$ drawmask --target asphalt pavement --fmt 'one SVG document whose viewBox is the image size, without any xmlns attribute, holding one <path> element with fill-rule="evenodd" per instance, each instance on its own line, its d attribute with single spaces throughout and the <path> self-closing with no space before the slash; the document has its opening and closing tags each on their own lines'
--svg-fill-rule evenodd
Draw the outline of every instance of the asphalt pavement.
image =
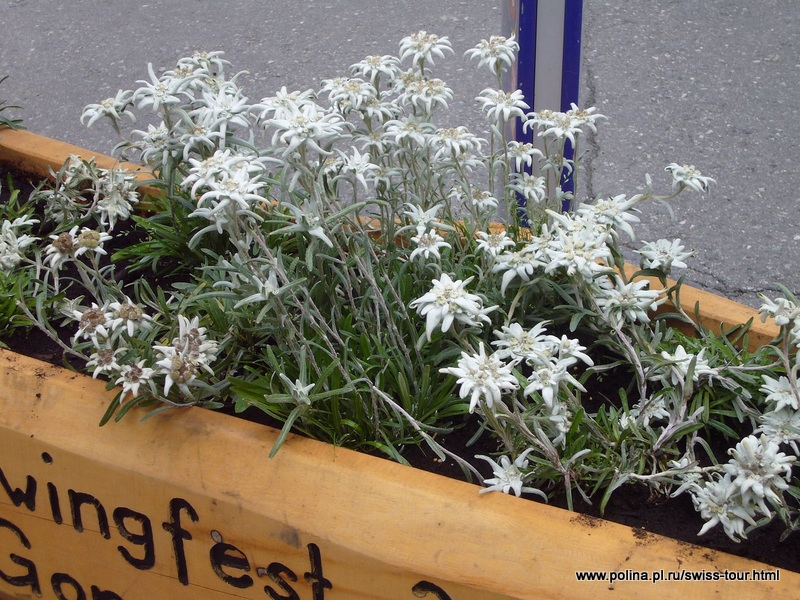
<svg viewBox="0 0 800 600">
<path fill-rule="evenodd" d="M 584 191 L 591 195 L 635 194 L 649 172 L 657 189 L 669 191 L 670 178 L 663 168 L 670 163 L 693 164 L 718 182 L 710 196 L 686 195 L 673 205 L 674 217 L 657 203 L 644 208 L 632 259 L 638 242 L 677 237 L 697 253 L 686 271 L 688 283 L 758 307 L 758 291 L 775 296 L 779 283 L 800 294 L 800 273 L 795 262 L 800 252 L 800 172 L 797 168 L 800 149 L 800 4 L 795 0 L 738 0 L 608 1 L 585 0 L 580 105 L 595 106 L 608 117 L 592 140 Z M 29 130 L 108 154 L 118 139 L 105 122 L 88 129 L 78 121 L 83 108 L 147 78 L 148 62 L 158 71 L 173 67 L 177 59 L 198 50 L 223 50 L 235 69 L 249 72 L 238 79 L 251 99 L 272 95 L 282 87 L 304 90 L 346 72 L 349 66 L 371 54 L 397 54 L 400 38 L 421 29 L 450 38 L 455 54 L 437 62 L 436 74 L 455 90 L 446 125 L 463 125 L 480 134 L 486 125 L 473 98 L 493 83 L 489 74 L 463 58 L 463 52 L 490 35 L 501 33 L 503 0 L 400 0 L 381 2 L 362 0 L 152 0 L 144 4 L 124 0 L 55 2 L 42 0 L 0 1 L 0 77 L 10 76 L 0 87 L 0 98 L 24 108 L 17 112 Z"/>
</svg>

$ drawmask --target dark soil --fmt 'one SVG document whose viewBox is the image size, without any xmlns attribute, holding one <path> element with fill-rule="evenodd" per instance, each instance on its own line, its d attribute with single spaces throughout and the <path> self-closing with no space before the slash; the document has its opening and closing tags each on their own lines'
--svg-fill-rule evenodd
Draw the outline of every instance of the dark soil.
<svg viewBox="0 0 800 600">
<path fill-rule="evenodd" d="M 795 532 L 783 541 L 779 540 L 785 529 L 783 523 L 776 519 L 748 534 L 748 538 L 740 543 L 734 542 L 727 537 L 719 525 L 699 538 L 697 534 L 705 522 L 694 509 L 690 496 L 686 494 L 673 498 L 653 498 L 648 488 L 643 485 L 630 484 L 619 489 L 613 494 L 603 514 L 598 510 L 599 498 L 593 499 L 594 505 L 586 504 L 577 492 L 573 493 L 574 510 L 582 514 L 599 518 L 682 541 L 754 560 L 795 572 L 800 572 L 800 533 Z M 428 448 L 410 448 L 404 455 L 413 466 L 453 478 L 465 480 L 464 474 L 452 459 L 442 463 Z M 451 451 L 463 457 L 471 457 L 477 454 L 489 454 L 495 449 L 485 447 L 465 446 L 474 431 L 466 428 L 448 435 L 443 444 Z M 566 495 L 562 492 L 550 498 L 549 505 L 567 509 Z M 488 474 L 488 469 L 479 466 L 480 470 Z M 529 501 L 541 502 L 538 498 Z"/>
<path fill-rule="evenodd" d="M 693 508 L 690 497 L 685 494 L 673 499 L 653 498 L 645 486 L 632 484 L 619 489 L 614 494 L 602 515 L 597 507 L 598 499 L 593 506 L 586 504 L 576 492 L 573 496 L 576 511 L 589 516 L 598 517 L 624 525 L 758 561 L 795 572 L 800 572 L 800 533 L 794 533 L 785 540 L 779 541 L 785 526 L 777 520 L 750 533 L 748 539 L 738 544 L 730 540 L 723 532 L 721 527 L 716 527 L 701 537 L 696 536 L 704 522 Z M 16 352 L 58 365 L 64 364 L 61 350 L 45 335 L 37 330 L 20 330 L 1 336 L 0 341 Z M 415 467 L 457 479 L 467 480 L 464 474 L 452 459 L 442 462 L 426 447 L 408 447 L 402 454 Z M 478 454 L 491 455 L 497 448 L 487 447 L 485 436 L 472 446 L 467 446 L 475 431 L 476 423 L 472 422 L 441 440 L 449 450 L 465 458 Z M 251 409 L 237 416 L 281 428 L 281 424 L 270 421 L 260 410 Z M 550 505 L 567 508 L 566 496 L 562 493 L 551 498 Z M 25 180 L 14 180 L 26 198 L 30 189 Z M 7 192 L 5 174 L 0 171 L 4 188 L 0 203 Z M 482 471 L 488 473 L 488 465 L 483 465 Z"/>
</svg>

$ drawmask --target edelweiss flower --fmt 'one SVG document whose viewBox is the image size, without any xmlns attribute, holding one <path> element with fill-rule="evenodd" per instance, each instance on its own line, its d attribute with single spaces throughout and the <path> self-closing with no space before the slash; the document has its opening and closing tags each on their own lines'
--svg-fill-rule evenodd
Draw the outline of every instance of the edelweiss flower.
<svg viewBox="0 0 800 600">
<path fill-rule="evenodd" d="M 581 345 L 578 339 L 570 338 L 563 334 L 560 339 L 553 336 L 547 336 L 547 338 L 554 346 L 557 356 L 559 362 L 570 366 L 576 364 L 579 360 L 592 367 L 594 363 L 591 357 L 584 352 L 587 348 Z"/>
<path fill-rule="evenodd" d="M 509 158 L 514 161 L 515 167 L 517 172 L 522 172 L 524 169 L 523 165 L 531 168 L 534 158 L 539 159 L 544 157 L 541 151 L 537 149 L 530 143 L 522 143 L 515 140 L 509 142 L 507 148 Z"/>
<path fill-rule="evenodd" d="M 447 332 L 455 321 L 472 326 L 480 326 L 481 321 L 489 322 L 488 313 L 495 310 L 497 306 L 483 308 L 483 301 L 479 296 L 467 292 L 465 287 L 472 279 L 453 281 L 448 274 L 443 273 L 440 278 L 432 280 L 433 288 L 427 293 L 410 303 L 410 308 L 416 308 L 419 314 L 426 317 L 426 336 L 429 342 L 434 330 L 441 325 L 441 332 Z"/>
<path fill-rule="evenodd" d="M 422 30 L 401 39 L 400 46 L 400 61 L 410 57 L 414 65 L 420 64 L 424 62 L 435 64 L 433 60 L 434 55 L 440 58 L 444 58 L 445 52 L 453 53 L 449 40 L 447 36 L 441 37 Z"/>
<path fill-rule="evenodd" d="M 800 319 L 800 308 L 795 303 L 788 299 L 783 297 L 777 298 L 773 301 L 768 298 L 763 294 L 758 294 L 764 303 L 758 311 L 762 314 L 761 318 L 762 322 L 766 321 L 767 316 L 771 316 L 774 320 L 776 325 L 782 327 Z"/>
<path fill-rule="evenodd" d="M 146 384 L 152 378 L 154 371 L 152 368 L 144 367 L 145 360 L 142 360 L 133 365 L 123 365 L 120 369 L 121 376 L 115 382 L 116 385 L 122 385 L 123 387 L 120 397 L 120 402 L 122 402 L 125 395 L 129 393 L 134 397 L 139 394 L 139 388 L 142 384 Z"/>
<path fill-rule="evenodd" d="M 338 112 L 327 112 L 319 106 L 309 102 L 295 108 L 294 112 L 281 118 L 273 118 L 268 120 L 268 124 L 276 130 L 271 141 L 273 146 L 278 146 L 279 142 L 286 146 L 283 153 L 284 157 L 290 156 L 301 146 L 306 146 L 322 154 L 328 153 L 321 145 L 343 134 L 344 121 Z"/>
<path fill-rule="evenodd" d="M 52 269 L 57 271 L 66 262 L 74 258 L 77 247 L 76 235 L 79 227 L 75 226 L 68 232 L 62 232 L 61 234 L 49 236 L 52 241 L 45 249 L 46 261 Z"/>
<path fill-rule="evenodd" d="M 159 372 L 165 376 L 164 396 L 168 395 L 172 386 L 176 385 L 183 395 L 191 398 L 191 391 L 189 386 L 196 378 L 198 372 L 201 368 L 212 375 L 213 371 L 209 364 L 215 360 L 218 348 L 217 342 L 207 339 L 205 335 L 206 328 L 199 326 L 199 317 L 195 317 L 191 320 L 179 314 L 179 336 L 173 339 L 171 346 L 161 346 L 157 345 L 152 348 L 160 353 L 161 359 L 155 364 L 161 368 Z"/>
<path fill-rule="evenodd" d="M 409 116 L 396 120 L 392 120 L 385 123 L 384 130 L 383 139 L 393 142 L 396 146 L 400 146 L 404 142 L 408 143 L 412 142 L 422 148 L 426 147 L 429 139 L 435 131 L 435 126 L 431 123 L 414 116 Z"/>
<path fill-rule="evenodd" d="M 121 329 L 126 330 L 129 336 L 133 336 L 137 330 L 148 330 L 152 329 L 152 317 L 144 313 L 141 307 L 125 296 L 124 301 L 120 302 L 113 302 L 108 305 L 108 311 L 106 315 L 108 326 L 111 331 L 115 331 Z"/>
<path fill-rule="evenodd" d="M 526 457 L 534 448 L 529 448 L 519 455 L 512 463 L 508 457 L 504 455 L 500 457 L 500 463 L 485 455 L 476 455 L 476 457 L 486 461 L 491 465 L 495 478 L 486 478 L 483 482 L 489 486 L 481 490 L 480 494 L 492 491 L 501 491 L 507 494 L 512 490 L 518 498 L 523 492 L 534 493 L 547 499 L 546 495 L 541 491 L 535 488 L 524 486 L 524 480 L 526 476 L 522 471 L 528 468 L 529 462 Z"/>
<path fill-rule="evenodd" d="M 232 206 L 235 211 L 249 212 L 254 204 L 262 202 L 263 198 L 260 193 L 268 184 L 258 175 L 252 175 L 245 169 L 238 169 L 231 171 L 223 171 L 218 178 L 207 181 L 208 190 L 201 195 L 197 202 L 197 209 L 211 209 L 211 213 L 218 213 Z M 196 211 L 189 216 L 199 216 Z"/>
<path fill-rule="evenodd" d="M 788 378 L 784 376 L 780 376 L 777 380 L 766 375 L 762 375 L 765 384 L 759 389 L 762 393 L 766 394 L 765 401 L 775 403 L 773 410 L 778 411 L 785 407 L 790 407 L 795 411 L 800 410 L 800 399 Z"/>
<path fill-rule="evenodd" d="M 666 406 L 663 395 L 658 397 L 648 398 L 637 403 L 630 409 L 629 416 L 639 422 L 644 428 L 650 428 L 651 422 L 669 418 L 670 414 Z"/>
<path fill-rule="evenodd" d="M 142 141 L 136 145 L 142 148 L 141 159 L 142 161 L 151 165 L 166 165 L 174 149 L 171 144 L 171 139 L 170 132 L 163 121 L 157 127 L 149 123 L 146 131 L 138 130 L 133 130 L 131 133 L 142 137 Z"/>
<path fill-rule="evenodd" d="M 114 373 L 119 372 L 121 368 L 116 359 L 117 355 L 125 350 L 121 348 L 115 349 L 106 344 L 102 348 L 98 348 L 95 352 L 90 355 L 90 359 L 86 364 L 87 369 L 94 367 L 91 377 L 96 378 L 99 373 Z"/>
<path fill-rule="evenodd" d="M 527 203 L 539 204 L 543 202 L 547 199 L 547 192 L 546 181 L 543 176 L 534 176 L 524 171 L 512 174 L 512 182 L 507 188 L 518 193 L 523 196 Z"/>
<path fill-rule="evenodd" d="M 462 399 L 470 395 L 470 405 L 469 412 L 473 413 L 482 398 L 485 403 L 486 408 L 490 410 L 495 403 L 500 403 L 503 390 L 514 390 L 518 389 L 518 384 L 510 366 L 503 363 L 496 353 L 487 356 L 482 341 L 479 345 L 479 352 L 473 355 L 463 352 L 457 367 L 441 368 L 440 372 L 450 374 L 459 378 L 456 383 L 460 385 L 459 395 Z"/>
<path fill-rule="evenodd" d="M 417 236 L 411 238 L 411 241 L 417 244 L 417 248 L 413 250 L 409 258 L 412 262 L 418 256 L 422 255 L 426 260 L 432 255 L 438 260 L 440 257 L 439 248 L 451 248 L 450 244 L 444 241 L 444 238 L 438 235 L 435 229 L 431 228 L 429 232 L 426 232 L 424 227 L 417 227 Z"/>
<path fill-rule="evenodd" d="M 791 463 L 797 458 L 779 451 L 779 445 L 762 434 L 761 438 L 751 435 L 740 441 L 729 453 L 733 457 L 723 467 L 725 474 L 733 478 L 731 485 L 741 496 L 743 506 L 756 506 L 764 516 L 771 516 L 771 512 L 764 502 L 767 500 L 776 505 L 782 503 L 779 493 L 788 488 L 791 477 Z"/>
<path fill-rule="evenodd" d="M 250 295 L 237 302 L 234 306 L 234 309 L 250 303 L 259 302 L 268 302 L 274 296 L 278 295 L 281 291 L 277 281 L 277 275 L 275 271 L 270 268 L 269 274 L 265 280 L 263 277 L 254 277 L 252 281 L 255 283 L 257 289 L 256 293 Z"/>
<path fill-rule="evenodd" d="M 630 223 L 639 223 L 639 218 L 633 214 L 636 209 L 634 208 L 641 198 L 636 196 L 628 198 L 623 194 L 611 198 L 603 199 L 597 199 L 593 204 L 583 204 L 578 208 L 577 213 L 588 218 L 600 225 L 607 227 L 617 237 L 619 231 L 624 232 L 630 240 L 635 240 L 635 235 Z"/>
<path fill-rule="evenodd" d="M 538 269 L 546 265 L 534 247 L 527 246 L 518 251 L 512 252 L 505 252 L 497 256 L 497 262 L 492 269 L 492 272 L 503 272 L 501 287 L 501 294 L 505 294 L 506 289 L 511 282 L 516 278 L 520 278 L 524 284 L 530 281 L 530 276 Z"/>
<path fill-rule="evenodd" d="M 399 71 L 399 61 L 397 57 L 386 55 L 380 56 L 374 55 L 370 55 L 358 63 L 351 65 L 350 70 L 355 74 L 369 79 L 373 86 L 377 89 L 379 80 L 382 75 L 392 80 Z"/>
<path fill-rule="evenodd" d="M 132 100 L 130 91 L 119 90 L 115 96 L 104 100 L 97 104 L 90 104 L 85 107 L 80 118 L 82 124 L 88 117 L 87 127 L 91 127 L 95 122 L 104 117 L 109 117 L 116 128 L 123 114 L 132 120 L 132 123 L 136 121 L 135 116 L 130 110 Z"/>
<path fill-rule="evenodd" d="M 296 223 L 295 225 L 283 229 L 286 233 L 293 230 L 302 231 L 313 237 L 318 238 L 329 247 L 333 247 L 333 244 L 326 234 L 322 225 L 324 222 L 315 203 L 309 203 L 310 210 L 304 206 L 300 207 L 290 203 L 281 203 L 281 205 L 286 207 L 295 215 Z"/>
<path fill-rule="evenodd" d="M 704 359 L 705 347 L 696 355 L 687 353 L 682 345 L 678 345 L 673 355 L 665 351 L 660 352 L 662 357 L 674 363 L 669 371 L 669 378 L 673 385 L 677 385 L 686 377 L 690 365 L 693 359 L 696 359 L 693 379 L 696 383 L 700 377 L 707 377 L 716 374 L 716 371 L 709 366 L 708 361 Z M 677 372 L 673 371 L 674 368 Z"/>
<path fill-rule="evenodd" d="M 81 231 L 75 238 L 74 243 L 76 248 L 74 251 L 74 256 L 77 257 L 85 253 L 92 252 L 96 254 L 105 255 L 107 254 L 103 247 L 104 243 L 112 239 L 112 236 L 104 232 L 100 232 L 89 228 L 84 227 Z"/>
<path fill-rule="evenodd" d="M 411 220 L 413 226 L 417 229 L 421 227 L 425 229 L 432 226 L 437 226 L 441 224 L 436 220 L 436 216 L 439 210 L 442 206 L 441 204 L 437 204 L 427 210 L 423 210 L 422 207 L 409 203 L 404 204 L 407 210 L 402 213 Z"/>
<path fill-rule="evenodd" d="M 744 530 L 746 524 L 756 526 L 754 518 L 755 512 L 751 507 L 742 506 L 741 500 L 732 484 L 730 476 L 726 473 L 725 477 L 706 482 L 702 485 L 698 484 L 690 485 L 689 489 L 695 508 L 706 522 L 697 535 L 702 535 L 718 524 L 722 524 L 724 530 L 727 536 L 737 542 L 746 537 Z"/>
<path fill-rule="evenodd" d="M 508 236 L 504 230 L 496 233 L 486 232 L 477 232 L 476 235 L 480 240 L 477 245 L 479 249 L 494 257 L 496 257 L 507 248 L 514 246 L 514 242 Z"/>
<path fill-rule="evenodd" d="M 542 137 L 549 135 L 553 136 L 556 140 L 569 139 L 574 146 L 574 136 L 581 133 L 582 129 L 578 124 L 573 122 L 565 113 L 546 109 L 541 111 L 528 114 L 527 119 L 523 124 L 523 131 L 527 132 L 528 129 L 536 127 L 540 130 L 537 136 Z"/>
<path fill-rule="evenodd" d="M 38 223 L 38 220 L 25 217 L 20 217 L 12 221 L 4 220 L 0 229 L 0 270 L 9 275 L 23 258 L 25 249 L 38 240 L 36 238 L 27 234 L 19 234 L 18 229 Z"/>
<path fill-rule="evenodd" d="M 224 138 L 225 134 L 223 131 L 213 130 L 207 126 L 200 123 L 194 123 L 187 113 L 180 113 L 181 120 L 174 126 L 173 133 L 179 140 L 179 145 L 183 147 L 182 156 L 184 161 L 189 161 L 193 154 L 197 154 L 204 155 L 215 148 Z"/>
<path fill-rule="evenodd" d="M 655 242 L 646 242 L 641 249 L 636 251 L 641 255 L 640 263 L 641 269 L 653 269 L 660 270 L 669 275 L 673 267 L 676 268 L 686 268 L 687 264 L 683 261 L 695 255 L 693 251 L 685 252 L 680 239 L 669 240 L 665 239 L 660 239 Z"/>
<path fill-rule="evenodd" d="M 311 400 L 308 393 L 314 388 L 316 384 L 311 384 L 305 385 L 300 379 L 296 379 L 293 383 L 284 373 L 279 373 L 279 376 L 284 382 L 288 388 L 293 401 L 297 406 L 306 407 L 311 405 Z"/>
<path fill-rule="evenodd" d="M 489 66 L 490 70 L 494 73 L 498 75 L 508 68 L 511 68 L 514 63 L 519 46 L 513 35 L 509 38 L 498 36 L 491 36 L 489 40 L 483 39 L 476 47 L 466 51 L 465 56 L 472 59 L 477 58 L 481 59 L 478 65 L 479 68 L 485 64 Z"/>
<path fill-rule="evenodd" d="M 596 277 L 609 271 L 608 263 L 612 258 L 611 251 L 606 243 L 607 232 L 600 232 L 593 228 L 580 226 L 572 229 L 557 225 L 549 242 L 548 252 L 549 262 L 545 267 L 545 272 L 549 273 L 562 269 L 569 277 L 578 276 L 587 282 L 592 282 Z M 564 216 L 574 225 L 579 216 L 573 217 Z"/>
<path fill-rule="evenodd" d="M 596 121 L 599 119 L 605 119 L 606 117 L 600 114 L 595 114 L 596 107 L 590 107 L 586 109 L 579 108 L 575 103 L 571 103 L 571 108 L 565 113 L 574 123 L 582 126 L 586 125 L 592 132 L 596 133 Z"/>
<path fill-rule="evenodd" d="M 189 57 L 182 58 L 178 61 L 177 68 L 187 70 L 191 73 L 196 73 L 200 71 L 207 73 L 213 73 L 220 77 L 223 74 L 226 66 L 231 66 L 230 62 L 221 58 L 224 54 L 224 51 L 196 51 Z"/>
<path fill-rule="evenodd" d="M 565 334 L 560 338 L 545 333 L 548 321 L 542 321 L 529 330 L 524 330 L 520 324 L 514 323 L 508 326 L 503 326 L 502 331 L 494 331 L 494 335 L 499 339 L 491 344 L 502 348 L 496 352 L 502 358 L 510 357 L 516 362 L 524 360 L 531 366 L 535 368 L 541 367 L 558 370 L 567 369 L 580 361 L 590 366 L 594 364 L 592 359 L 582 351 L 587 349 L 580 344 L 579 340 L 568 338 Z"/>
<path fill-rule="evenodd" d="M 526 121 L 523 125 L 523 130 L 527 131 L 528 127 L 536 127 L 540 129 L 539 136 L 544 137 L 551 136 L 557 140 L 567 139 L 574 145 L 576 136 L 583 132 L 583 126 L 588 126 L 592 131 L 596 131 L 595 121 L 605 116 L 593 113 L 597 109 L 593 107 L 583 110 L 572 104 L 572 108 L 566 112 L 545 110 L 529 114 Z"/>
<path fill-rule="evenodd" d="M 107 221 L 109 230 L 113 230 L 117 219 L 126 220 L 131 216 L 132 205 L 138 203 L 138 194 L 135 188 L 135 179 L 134 175 L 120 169 L 105 170 L 102 181 L 102 196 L 97 203 L 96 209 L 101 215 L 100 221 L 104 226 Z"/>
<path fill-rule="evenodd" d="M 356 148 L 352 148 L 352 154 L 348 155 L 343 152 L 339 151 L 342 159 L 341 169 L 343 173 L 352 173 L 358 182 L 366 189 L 368 188 L 366 177 L 372 177 L 374 173 L 378 171 L 378 166 L 370 161 L 370 153 L 361 154 Z"/>
<path fill-rule="evenodd" d="M 234 154 L 232 149 L 216 150 L 213 155 L 201 160 L 189 157 L 188 162 L 192 165 L 188 174 L 181 184 L 184 189 L 191 187 L 191 196 L 196 198 L 198 187 L 211 187 L 215 182 L 220 180 L 225 173 L 229 179 L 235 172 L 244 171 L 252 176 L 263 173 L 264 165 L 255 157 L 242 154 Z"/>
<path fill-rule="evenodd" d="M 251 107 L 255 110 L 260 109 L 259 120 L 263 122 L 262 124 L 268 125 L 270 119 L 288 119 L 299 112 L 302 112 L 302 107 L 306 105 L 316 106 L 315 100 L 316 96 L 315 92 L 310 89 L 303 92 L 297 91 L 288 92 L 286 87 L 284 86 L 272 97 L 263 98 L 260 103 Z"/>
<path fill-rule="evenodd" d="M 765 413 L 759 418 L 761 424 L 753 433 L 761 433 L 767 436 L 767 438 L 778 444 L 789 444 L 796 454 L 800 454 L 797 442 L 800 438 L 800 411 L 795 410 L 788 407 L 784 407 L 779 410 L 770 411 Z"/>
<path fill-rule="evenodd" d="M 443 128 L 437 129 L 430 139 L 431 145 L 435 150 L 434 159 L 441 159 L 451 158 L 456 159 L 461 155 L 466 154 L 470 154 L 479 152 L 485 140 L 482 139 L 469 132 L 466 127 L 461 126 L 454 128 Z"/>
<path fill-rule="evenodd" d="M 93 302 L 90 308 L 82 310 L 74 310 L 72 314 L 73 318 L 78 321 L 78 329 L 75 334 L 74 339 L 85 338 L 97 340 L 97 336 L 104 338 L 108 338 L 108 329 L 109 325 L 107 315 L 107 311 L 105 307 L 101 307 Z"/>
<path fill-rule="evenodd" d="M 196 108 L 188 113 L 198 125 L 202 125 L 212 131 L 220 131 L 224 139 L 227 132 L 228 125 L 237 125 L 244 128 L 249 127 L 248 112 L 250 107 L 238 86 L 230 81 L 226 81 L 214 90 L 204 90 Z"/>
<path fill-rule="evenodd" d="M 424 109 L 425 114 L 430 114 L 434 109 L 440 105 L 446 109 L 448 108 L 447 102 L 453 99 L 453 91 L 441 79 L 431 78 L 423 78 L 417 74 L 414 78 L 406 81 L 404 88 L 397 100 L 400 103 L 422 110 Z"/>
<path fill-rule="evenodd" d="M 190 358 L 179 353 L 176 349 L 169 347 L 163 347 L 160 354 L 161 358 L 156 362 L 156 366 L 160 367 L 159 372 L 165 376 L 165 383 L 163 393 L 166 397 L 174 384 L 184 396 L 191 397 L 191 391 L 189 386 L 196 378 L 198 367 L 197 363 Z"/>
<path fill-rule="evenodd" d="M 702 176 L 700 172 L 692 165 L 679 165 L 676 163 L 672 163 L 665 168 L 666 172 L 670 172 L 673 178 L 673 189 L 682 188 L 686 187 L 699 192 L 708 192 L 710 185 L 717 182 L 714 179 Z"/>
<path fill-rule="evenodd" d="M 524 395 L 531 396 L 535 393 L 539 394 L 547 407 L 551 409 L 558 403 L 557 398 L 560 384 L 564 382 L 573 386 L 581 391 L 586 392 L 585 388 L 569 373 L 568 364 L 562 361 L 549 361 L 551 362 L 537 364 L 535 370 L 528 376 L 527 385 L 523 391 Z"/>
<path fill-rule="evenodd" d="M 328 100 L 339 110 L 344 113 L 353 110 L 357 110 L 376 98 L 377 91 L 371 84 L 359 78 L 338 77 L 333 79 L 323 80 L 321 91 L 328 93 Z"/>
<path fill-rule="evenodd" d="M 506 123 L 513 117 L 524 118 L 524 110 L 531 108 L 528 104 L 524 102 L 524 96 L 521 90 L 516 90 L 510 93 L 500 90 L 489 88 L 485 88 L 476 99 L 482 105 L 482 109 L 490 119 L 497 123 Z"/>
<path fill-rule="evenodd" d="M 649 281 L 644 279 L 627 283 L 614 274 L 613 281 L 609 278 L 603 278 L 597 287 L 596 301 L 604 316 L 616 326 L 622 326 L 625 321 L 634 322 L 649 322 L 650 318 L 648 313 L 656 308 L 659 303 L 660 290 L 649 290 Z"/>
<path fill-rule="evenodd" d="M 151 81 L 140 80 L 139 83 L 145 84 L 134 92 L 131 101 L 135 103 L 138 102 L 138 108 L 141 109 L 150 105 L 155 113 L 163 106 L 170 106 L 182 103 L 179 95 L 185 90 L 189 83 L 188 79 L 165 75 L 159 78 L 155 74 L 152 64 L 148 63 L 148 73 L 150 76 Z"/>
<path fill-rule="evenodd" d="M 468 202 L 479 211 L 488 211 L 497 208 L 498 202 L 497 198 L 493 197 L 489 191 L 476 189 L 466 191 L 459 187 L 454 187 L 449 194 L 459 202 L 463 203 Z"/>
<path fill-rule="evenodd" d="M 542 321 L 527 331 L 518 323 L 513 323 L 493 332 L 498 339 L 490 343 L 500 348 L 496 353 L 498 357 L 503 359 L 510 358 L 516 362 L 527 360 L 539 362 L 549 362 L 553 355 L 553 346 L 545 333 L 548 321 Z"/>
</svg>

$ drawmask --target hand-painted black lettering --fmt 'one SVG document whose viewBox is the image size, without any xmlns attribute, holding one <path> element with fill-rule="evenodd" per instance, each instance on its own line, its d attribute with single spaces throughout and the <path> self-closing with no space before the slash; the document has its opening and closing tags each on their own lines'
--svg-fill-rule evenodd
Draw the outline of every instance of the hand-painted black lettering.
<svg viewBox="0 0 800 600">
<path fill-rule="evenodd" d="M 153 532 L 151 521 L 146 515 L 125 507 L 117 507 L 113 512 L 114 522 L 120 534 L 124 539 L 133 544 L 144 548 L 144 555 L 140 558 L 135 557 L 123 546 L 118 546 L 118 550 L 125 560 L 134 567 L 141 570 L 147 570 L 153 568 L 155 561 L 155 548 Z M 133 533 L 125 520 L 136 522 L 141 529 L 141 533 Z"/>
<path fill-rule="evenodd" d="M 0 518 L 0 528 L 8 529 L 14 533 L 26 549 L 31 549 L 31 543 L 25 535 L 23 531 L 15 524 L 1 517 Z"/>
<path fill-rule="evenodd" d="M 192 539 L 191 533 L 181 527 L 181 510 L 185 510 L 193 522 L 197 522 L 199 518 L 196 511 L 188 501 L 180 498 L 174 498 L 170 500 L 169 510 L 170 514 L 170 521 L 162 523 L 163 528 L 172 536 L 173 546 L 176 564 L 178 579 L 183 585 L 189 585 L 189 579 L 183 541 Z"/>
<path fill-rule="evenodd" d="M 270 585 L 265 585 L 264 590 L 271 600 L 300 600 L 299 595 L 289 583 L 284 579 L 284 575 L 293 582 L 297 582 L 297 575 L 290 569 L 281 563 L 273 562 L 266 568 L 259 567 L 256 571 L 259 576 L 267 575 L 286 595 L 279 595 Z"/>
<path fill-rule="evenodd" d="M 54 522 L 59 525 L 63 523 L 63 521 L 57 487 L 52 483 L 48 481 L 47 485 L 49 501 L 50 501 L 51 512 Z"/>
<path fill-rule="evenodd" d="M 26 485 L 24 493 L 20 488 L 12 489 L 2 469 L 0 467 L 0 484 L 14 505 L 18 508 L 22 503 L 31 512 L 35 511 L 36 501 L 37 481 L 30 475 L 26 475 Z"/>
<path fill-rule="evenodd" d="M 451 597 L 440 587 L 430 582 L 423 580 L 414 585 L 411 592 L 417 597 L 421 598 L 433 594 L 440 600 L 451 600 Z"/>
<path fill-rule="evenodd" d="M 224 542 L 221 534 L 217 530 L 212 530 L 211 535 L 212 539 L 216 542 L 211 548 L 209 553 L 211 565 L 216 575 L 226 583 L 236 588 L 243 589 L 253 586 L 253 579 L 248 575 L 232 576 L 224 571 L 222 567 L 228 567 L 244 571 L 249 573 L 251 567 L 245 554 L 235 546 Z"/>
<path fill-rule="evenodd" d="M 0 569 L 0 579 L 13 586 L 18 587 L 29 587 L 35 596 L 41 597 L 41 589 L 35 564 L 31 561 L 16 554 L 12 553 L 8 555 L 13 563 L 26 568 L 28 572 L 24 575 L 9 575 L 4 571 Z M 6 519 L 0 518 L 0 528 L 8 529 L 14 533 L 22 544 L 27 549 L 31 549 L 31 543 L 19 527 Z"/>
<path fill-rule="evenodd" d="M 307 545 L 309 556 L 311 568 L 310 572 L 305 572 L 304 577 L 306 582 L 312 584 L 312 600 L 324 600 L 324 589 L 332 589 L 332 583 L 323 576 L 322 562 L 319 547 L 315 544 L 311 543 Z"/>
<path fill-rule="evenodd" d="M 96 512 L 99 530 L 105 539 L 110 539 L 111 535 L 107 515 L 105 509 L 98 499 L 90 494 L 76 491 L 69 489 L 68 493 L 70 504 L 73 526 L 76 531 L 81 532 L 84 530 L 81 507 L 85 505 L 90 505 L 94 507 Z"/>
<path fill-rule="evenodd" d="M 72 577 L 65 573 L 54 573 L 51 577 L 51 586 L 58 600 L 86 600 L 86 596 L 85 592 L 78 582 Z M 72 587 L 74 593 L 68 596 L 65 593 L 63 587 L 65 584 Z"/>
<path fill-rule="evenodd" d="M 120 596 L 113 592 L 106 590 L 100 590 L 97 586 L 91 586 L 92 600 L 124 600 Z"/>
</svg>

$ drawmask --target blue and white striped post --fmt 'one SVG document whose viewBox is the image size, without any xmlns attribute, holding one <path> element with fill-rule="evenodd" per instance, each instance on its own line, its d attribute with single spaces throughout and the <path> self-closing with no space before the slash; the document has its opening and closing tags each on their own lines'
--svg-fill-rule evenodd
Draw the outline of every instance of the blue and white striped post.
<svg viewBox="0 0 800 600">
<path fill-rule="evenodd" d="M 504 35 L 514 34 L 519 45 L 518 61 L 506 83 L 509 89 L 520 89 L 533 111 L 550 110 L 565 112 L 571 108 L 571 103 L 579 104 L 582 27 L 583 21 L 583 0 L 505 0 L 504 5 Z M 519 121 L 514 135 L 517 141 L 536 143 L 535 132 L 531 129 L 524 131 Z M 574 184 L 571 176 L 565 175 L 561 182 L 562 191 L 574 191 Z M 567 140 L 564 154 L 567 159 L 573 159 L 573 148 Z"/>
</svg>

